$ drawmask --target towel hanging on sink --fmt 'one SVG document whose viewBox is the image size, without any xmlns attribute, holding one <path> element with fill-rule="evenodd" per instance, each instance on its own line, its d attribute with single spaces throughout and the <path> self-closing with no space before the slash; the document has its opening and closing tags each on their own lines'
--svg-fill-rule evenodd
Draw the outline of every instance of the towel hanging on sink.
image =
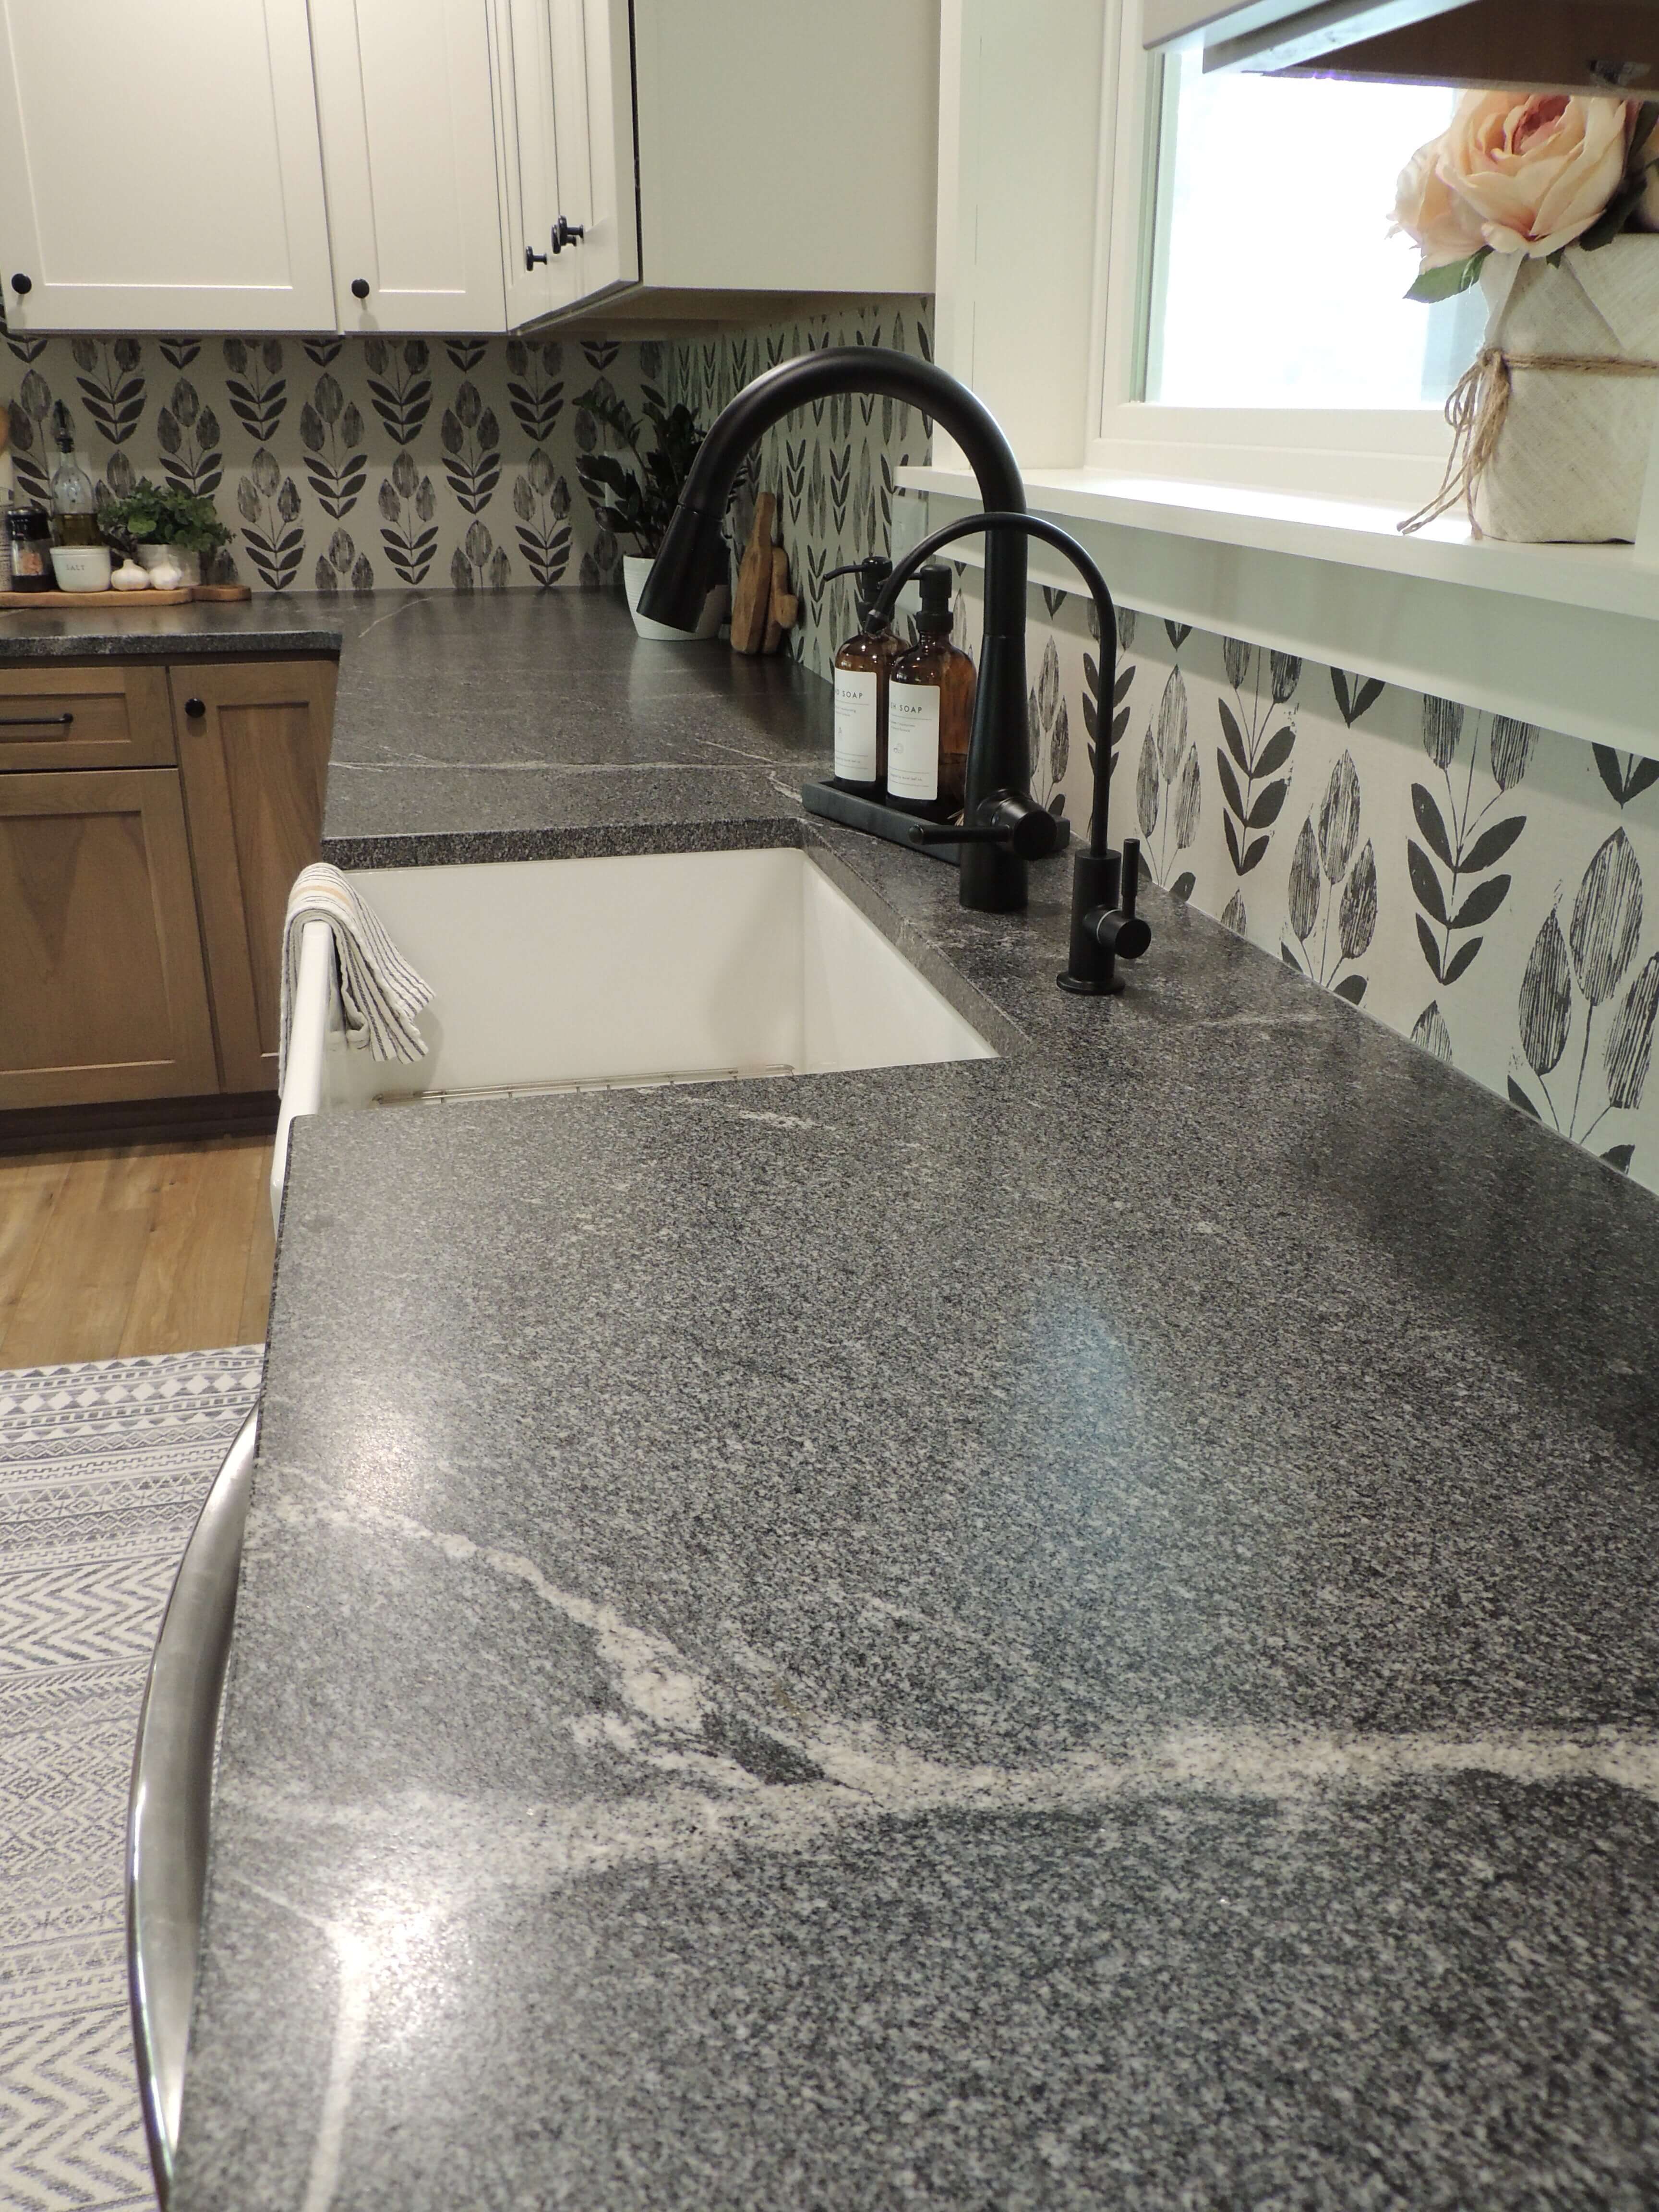
<svg viewBox="0 0 1659 2212">
<path fill-rule="evenodd" d="M 279 1086 L 286 1076 L 293 999 L 297 987 L 301 943 L 306 924 L 315 920 L 327 924 L 332 933 L 346 1039 L 349 1045 L 369 1050 L 377 1060 L 413 1062 L 425 1056 L 428 1047 L 416 1024 L 417 1014 L 433 1000 L 432 989 L 399 953 L 374 910 L 337 867 L 320 862 L 301 870 L 289 893 L 284 929 L 280 1023 Z"/>
</svg>

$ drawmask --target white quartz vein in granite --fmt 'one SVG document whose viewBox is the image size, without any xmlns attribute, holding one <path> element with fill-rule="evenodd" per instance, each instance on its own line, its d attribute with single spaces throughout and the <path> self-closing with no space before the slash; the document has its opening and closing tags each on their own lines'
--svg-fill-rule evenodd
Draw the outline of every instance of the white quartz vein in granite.
<svg viewBox="0 0 1659 2212">
<path fill-rule="evenodd" d="M 695 1860 L 738 1846 L 795 1853 L 851 1821 L 947 1813 L 1006 1814 L 1103 1813 L 1113 1804 L 1191 1792 L 1304 1804 L 1339 1790 L 1376 1790 L 1414 1780 L 1480 1773 L 1534 1787 L 1595 1779 L 1659 1802 L 1659 1731 L 1514 1729 L 1465 1737 L 1437 1731 L 1397 1734 L 1196 1725 L 1159 1731 L 1125 1754 L 1085 1748 L 1039 1766 L 952 1765 L 882 1740 L 874 1730 L 801 1721 L 787 1748 L 818 1769 L 821 1779 L 769 1783 L 713 1748 L 707 1726 L 723 1709 L 720 1692 L 668 1640 L 626 1621 L 612 1607 L 560 1588 L 530 1558 L 379 1508 L 316 1502 L 300 1494 L 301 1476 L 284 1470 L 260 1503 L 277 1521 L 342 1528 L 430 1550 L 453 1565 L 525 1587 L 560 1618 L 592 1635 L 596 1655 L 626 1711 L 572 1716 L 563 1723 L 582 1747 L 607 1746 L 658 1771 L 664 1784 L 648 1798 L 583 1799 L 558 1805 L 410 1792 L 373 1806 L 319 1801 L 228 1778 L 221 1784 L 221 1803 L 275 1826 L 325 1831 L 373 1844 L 375 1872 L 357 1887 L 345 1917 L 331 1920 L 237 1875 L 228 1880 L 318 1929 L 334 1954 L 337 1991 L 328 2075 L 317 2119 L 301 2212 L 327 2212 L 337 2190 L 353 2082 L 374 1998 L 442 1921 L 495 1892 L 549 1890 L 607 1867 Z M 739 1647 L 729 1654 L 751 1673 L 768 1672 L 763 1655 Z"/>
</svg>

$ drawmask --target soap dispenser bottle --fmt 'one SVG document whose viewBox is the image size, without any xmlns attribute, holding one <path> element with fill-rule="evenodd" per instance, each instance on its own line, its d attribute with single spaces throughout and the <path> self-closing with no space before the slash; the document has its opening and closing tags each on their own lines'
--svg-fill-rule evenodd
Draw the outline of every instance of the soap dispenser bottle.
<svg viewBox="0 0 1659 2212">
<path fill-rule="evenodd" d="M 889 674 L 888 797 L 893 806 L 936 820 L 946 820 L 962 810 L 976 675 L 972 658 L 951 642 L 952 572 L 947 562 L 930 561 L 918 572 L 921 601 L 917 641 L 896 659 Z"/>
<path fill-rule="evenodd" d="M 849 573 L 855 577 L 854 595 L 860 628 L 839 649 L 834 657 L 834 775 L 838 784 L 862 796 L 877 797 L 884 783 L 887 771 L 889 714 L 888 684 L 890 667 L 904 647 L 889 623 L 875 636 L 866 634 L 865 624 L 891 572 L 890 562 L 874 555 L 829 572 L 825 579 Z"/>
</svg>

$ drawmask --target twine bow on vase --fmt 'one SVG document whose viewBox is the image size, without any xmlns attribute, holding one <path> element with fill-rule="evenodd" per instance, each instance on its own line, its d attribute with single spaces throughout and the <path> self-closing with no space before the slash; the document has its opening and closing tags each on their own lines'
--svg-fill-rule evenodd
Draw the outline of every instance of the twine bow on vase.
<svg viewBox="0 0 1659 2212">
<path fill-rule="evenodd" d="M 1510 410 L 1515 374 L 1537 372 L 1608 378 L 1659 377 L 1659 361 L 1554 353 L 1506 353 L 1501 347 L 1486 346 L 1455 388 L 1446 404 L 1445 417 L 1455 435 L 1441 489 L 1429 504 L 1397 526 L 1401 534 L 1413 533 L 1463 502 L 1474 538 L 1484 536 L 1476 516 L 1475 501 L 1479 488 L 1495 456 Z"/>
</svg>

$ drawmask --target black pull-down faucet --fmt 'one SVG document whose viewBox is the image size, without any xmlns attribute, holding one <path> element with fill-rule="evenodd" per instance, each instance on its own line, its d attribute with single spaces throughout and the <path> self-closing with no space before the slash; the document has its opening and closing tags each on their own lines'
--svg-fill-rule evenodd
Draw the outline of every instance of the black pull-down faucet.
<svg viewBox="0 0 1659 2212">
<path fill-rule="evenodd" d="M 938 834 L 960 848 L 960 903 L 977 912 L 1018 912 L 1027 905 L 1029 863 L 1060 852 L 1070 833 L 1030 792 L 1025 644 L 1026 535 L 1036 535 L 1064 550 L 1088 580 L 1100 612 L 1103 662 L 1116 654 L 1115 618 L 1104 582 L 1082 548 L 1054 526 L 1027 514 L 1024 483 L 1009 442 L 988 410 L 968 388 L 936 366 L 886 349 L 826 348 L 783 362 L 750 382 L 721 411 L 704 440 L 641 594 L 639 611 L 647 618 L 691 629 L 701 612 L 711 567 L 721 557 L 724 515 L 732 483 L 747 455 L 770 425 L 794 410 L 829 397 L 854 392 L 880 394 L 914 405 L 954 435 L 973 470 L 986 512 L 933 535 L 895 570 L 884 599 L 889 607 L 912 572 L 942 544 L 977 529 L 988 532 L 984 575 L 985 620 L 966 772 L 963 823 Z M 1116 988 L 1114 962 L 1144 951 L 1150 933 L 1134 912 L 1137 852 L 1109 853 L 1105 842 L 1109 745 L 1104 728 L 1099 737 L 1090 848 L 1077 856 L 1070 963 L 1061 985 L 1091 995 Z"/>
</svg>

